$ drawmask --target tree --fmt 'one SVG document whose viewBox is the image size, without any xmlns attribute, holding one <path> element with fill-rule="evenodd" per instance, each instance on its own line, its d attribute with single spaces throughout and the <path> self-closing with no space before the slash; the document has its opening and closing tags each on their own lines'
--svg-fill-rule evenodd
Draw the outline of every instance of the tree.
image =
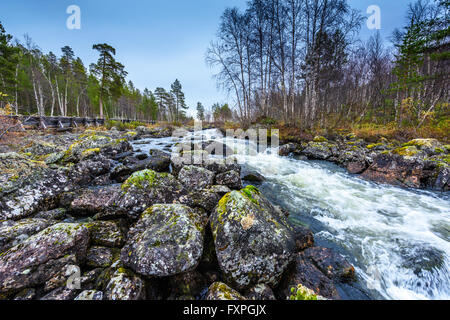
<svg viewBox="0 0 450 320">
<path fill-rule="evenodd" d="M 174 117 L 175 121 L 179 121 L 180 111 L 186 110 L 187 108 L 185 101 L 185 96 L 182 90 L 182 86 L 178 79 L 176 79 L 174 83 L 171 86 L 171 94 L 173 95 L 174 99 L 174 104 L 175 108 L 174 113 Z"/>
<path fill-rule="evenodd" d="M 9 96 L 13 96 L 13 94 L 16 82 L 15 72 L 18 59 L 17 55 L 18 51 L 15 47 L 11 45 L 12 36 L 6 33 L 0 21 L 0 91 Z M 14 102 L 17 104 L 17 101 Z"/>
<path fill-rule="evenodd" d="M 104 97 L 115 96 L 116 98 L 127 74 L 123 65 L 115 60 L 114 58 L 116 51 L 113 47 L 105 43 L 103 44 L 97 44 L 93 45 L 93 49 L 99 51 L 100 57 L 96 64 L 92 64 L 90 68 L 92 73 L 98 77 L 100 81 L 99 106 L 100 118 L 103 118 L 103 113 Z"/>
<path fill-rule="evenodd" d="M 197 116 L 198 120 L 204 121 L 205 119 L 205 109 L 201 102 L 198 102 L 197 105 Z"/>
</svg>

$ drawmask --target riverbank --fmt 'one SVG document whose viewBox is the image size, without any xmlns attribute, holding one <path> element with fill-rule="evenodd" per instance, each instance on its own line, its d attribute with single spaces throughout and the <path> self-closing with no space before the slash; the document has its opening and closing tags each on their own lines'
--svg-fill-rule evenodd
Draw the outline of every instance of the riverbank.
<svg viewBox="0 0 450 320">
<path fill-rule="evenodd" d="M 341 256 L 330 249 L 314 246 L 314 237 L 309 230 L 288 220 L 288 213 L 275 206 L 254 187 L 242 182 L 240 164 L 211 161 L 199 166 L 184 164 L 182 160 L 186 153 L 176 139 L 169 143 L 163 141 L 172 135 L 171 128 L 153 128 L 139 127 L 134 130 L 87 130 L 83 132 L 25 137 L 0 155 L 0 196 L 0 295 L 2 299 L 111 300 L 172 299 L 287 299 L 294 293 L 295 297 L 340 299 L 338 284 L 356 281 L 354 268 Z M 143 151 L 139 149 L 146 140 L 159 140 L 162 147 Z M 305 291 L 303 285 L 316 292 Z"/>
</svg>

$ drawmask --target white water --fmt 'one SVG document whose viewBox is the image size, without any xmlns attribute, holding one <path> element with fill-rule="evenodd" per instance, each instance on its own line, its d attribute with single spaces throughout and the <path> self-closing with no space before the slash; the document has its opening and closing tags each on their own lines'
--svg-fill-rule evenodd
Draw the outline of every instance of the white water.
<svg viewBox="0 0 450 320">
<path fill-rule="evenodd" d="M 306 217 L 314 221 L 318 221 L 319 231 L 315 236 L 332 242 L 349 253 L 358 275 L 369 288 L 377 291 L 380 296 L 387 299 L 450 299 L 450 196 L 432 192 L 409 190 L 365 181 L 346 173 L 335 166 L 314 162 L 297 160 L 286 157 L 278 157 L 276 150 L 250 155 L 246 152 L 248 144 L 245 140 L 227 140 L 226 144 L 235 150 L 238 161 L 247 168 L 256 171 L 265 176 L 267 180 L 262 187 L 262 191 L 285 206 L 295 218 L 301 219 Z M 140 145 L 135 147 L 146 149 L 154 148 L 156 141 L 168 143 L 173 142 L 171 138 L 153 140 L 144 148 Z M 200 133 L 210 139 L 221 135 L 216 130 L 207 130 Z"/>
</svg>

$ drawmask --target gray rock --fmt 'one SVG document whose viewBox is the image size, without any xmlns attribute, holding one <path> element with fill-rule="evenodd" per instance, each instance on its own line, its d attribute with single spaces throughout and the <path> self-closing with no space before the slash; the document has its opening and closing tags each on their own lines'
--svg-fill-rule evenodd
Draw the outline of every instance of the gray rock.
<svg viewBox="0 0 450 320">
<path fill-rule="evenodd" d="M 212 186 L 214 182 L 214 178 L 215 174 L 212 172 L 204 168 L 195 166 L 184 166 L 179 173 L 178 176 L 179 181 L 187 188 L 191 190 L 198 190 Z"/>
<path fill-rule="evenodd" d="M 0 222 L 0 252 L 2 252 L 9 248 L 18 244 L 22 242 L 28 238 L 32 235 L 37 233 L 46 228 L 50 223 L 49 221 L 43 219 L 33 218 L 28 218 L 17 221 L 7 220 Z"/>
<path fill-rule="evenodd" d="M 97 268 L 101 267 L 102 268 L 110 266 L 114 261 L 118 259 L 119 255 L 119 250 L 106 247 L 94 246 L 89 248 L 87 252 L 86 261 L 86 265 L 93 268 Z"/>
<path fill-rule="evenodd" d="M 106 300 L 145 300 L 145 284 L 143 280 L 138 276 L 129 270 L 123 268 L 119 268 L 113 273 L 111 278 L 105 289 L 105 296 Z"/>
<path fill-rule="evenodd" d="M 88 243 L 89 237 L 87 228 L 80 224 L 59 223 L 48 228 L 32 236 L 21 243 L 9 249 L 1 254 L 0 265 L 0 292 L 5 293 L 13 291 L 18 291 L 24 288 L 36 286 L 44 283 L 54 275 L 68 261 L 57 261 L 62 257 L 73 254 L 78 264 L 84 261 Z"/>
<path fill-rule="evenodd" d="M 173 275 L 192 270 L 198 265 L 203 251 L 203 245 L 204 229 L 207 217 L 200 212 L 183 205 L 171 204 L 154 205 L 143 213 L 139 221 L 130 229 L 127 242 L 123 248 L 121 254 L 121 259 L 123 263 L 137 273 L 147 276 L 156 276 L 160 277 Z"/>
<path fill-rule="evenodd" d="M 122 189 L 123 193 L 116 203 L 120 211 L 126 214 L 131 218 L 136 219 L 146 209 L 154 204 L 164 204 L 179 203 L 181 197 L 187 194 L 187 192 L 181 183 L 170 174 L 166 173 L 158 173 L 152 170 L 147 169 L 145 170 L 133 173 L 122 185 Z"/>
<path fill-rule="evenodd" d="M 109 221 L 94 221 L 86 224 L 87 229 L 88 228 L 91 241 L 91 245 L 92 244 L 100 246 L 113 247 L 122 247 L 125 241 L 125 235 L 121 227 L 117 222 Z"/>
<path fill-rule="evenodd" d="M 248 186 L 240 191 L 233 191 L 222 198 L 210 218 L 217 256 L 220 268 L 232 285 L 238 289 L 247 289 L 258 283 L 265 283 L 275 287 L 289 263 L 294 259 L 295 245 L 293 230 L 284 214 L 273 206 L 268 200 L 264 198 L 254 186 Z"/>
<path fill-rule="evenodd" d="M 217 185 L 223 185 L 227 186 L 231 189 L 241 189 L 242 187 L 242 182 L 240 178 L 240 174 L 233 170 L 232 171 L 228 171 L 217 175 L 215 180 Z"/>
</svg>

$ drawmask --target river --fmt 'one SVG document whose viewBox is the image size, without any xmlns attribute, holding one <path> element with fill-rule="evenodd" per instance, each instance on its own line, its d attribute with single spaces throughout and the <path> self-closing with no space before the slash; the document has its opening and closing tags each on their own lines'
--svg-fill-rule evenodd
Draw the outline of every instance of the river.
<svg viewBox="0 0 450 320">
<path fill-rule="evenodd" d="M 314 232 L 316 244 L 331 247 L 346 257 L 355 267 L 358 279 L 364 292 L 371 298 L 380 299 L 450 299 L 450 194 L 446 193 L 406 189 L 365 181 L 356 176 L 348 174 L 344 169 L 330 163 L 317 161 L 306 161 L 290 157 L 280 157 L 276 150 L 267 149 L 255 154 L 249 154 L 249 141 L 233 139 L 224 141 L 235 151 L 235 155 L 244 171 L 255 171 L 263 175 L 266 179 L 263 183 L 256 185 L 266 197 L 289 211 L 291 220 L 295 223 L 305 224 Z M 204 130 L 181 139 L 173 138 L 149 139 L 133 142 L 133 148 L 145 151 L 152 149 L 169 149 L 177 141 L 194 139 L 214 139 L 223 142 L 219 130 Z M 348 298 L 360 298 L 350 293 Z"/>
</svg>

